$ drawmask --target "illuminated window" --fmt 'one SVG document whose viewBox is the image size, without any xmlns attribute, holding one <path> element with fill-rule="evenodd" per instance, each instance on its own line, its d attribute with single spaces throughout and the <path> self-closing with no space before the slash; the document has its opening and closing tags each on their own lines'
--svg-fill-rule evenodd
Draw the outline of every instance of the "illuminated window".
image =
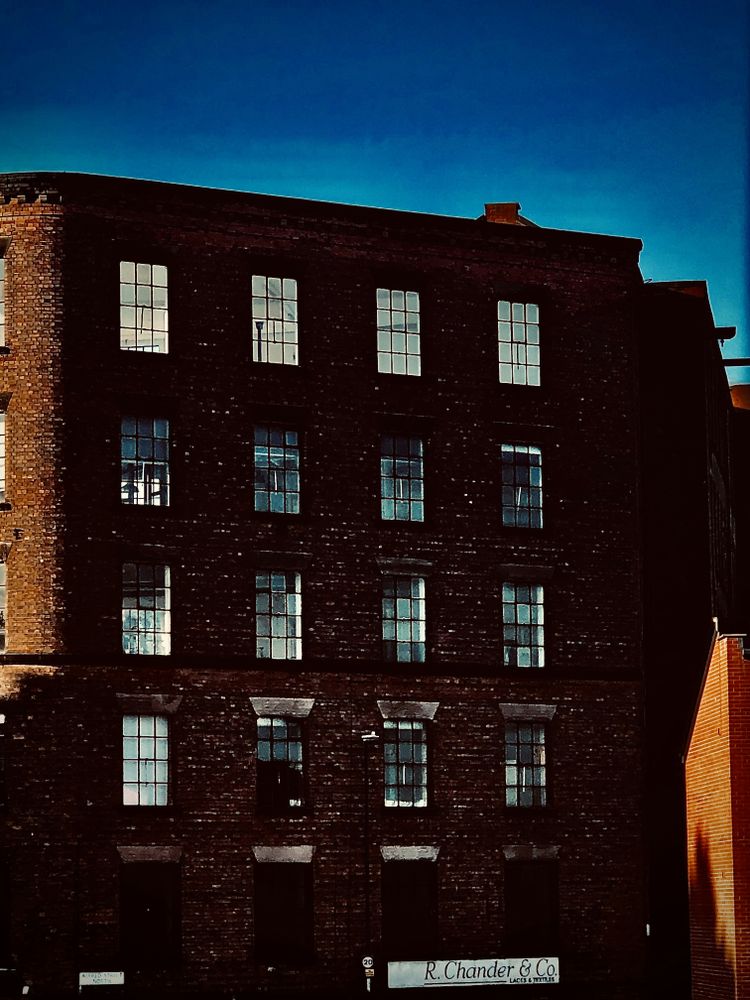
<svg viewBox="0 0 750 1000">
<path fill-rule="evenodd" d="M 535 304 L 527 304 L 500 300 L 498 307 L 499 381 L 505 383 L 534 386 L 540 386 L 540 347 L 539 306 Z"/>
<path fill-rule="evenodd" d="M 417 720 L 389 719 L 384 721 L 384 803 L 386 807 L 423 807 L 427 805 L 427 735 L 424 721 Z"/>
<path fill-rule="evenodd" d="M 420 345 L 420 305 L 418 292 L 377 288 L 377 326 L 378 372 L 417 376 L 421 374 Z"/>
<path fill-rule="evenodd" d="M 544 594 L 542 585 L 503 583 L 503 649 L 504 665 L 510 667 L 544 667 Z"/>
<path fill-rule="evenodd" d="M 534 446 L 503 444 L 501 448 L 502 476 L 502 490 L 501 501 L 503 525 L 511 527 L 521 527 L 542 528 L 542 460 L 540 448 Z"/>
<path fill-rule="evenodd" d="M 258 717 L 257 722 L 257 804 L 261 811 L 272 813 L 282 813 L 302 809 L 304 804 L 303 787 L 303 757 L 302 724 L 299 720 L 276 717 Z"/>
<path fill-rule="evenodd" d="M 297 280 L 290 278 L 271 277 L 252 275 L 253 362 L 298 365 L 298 301 Z"/>
<path fill-rule="evenodd" d="M 300 510 L 300 460 L 299 437 L 297 431 L 278 427 L 256 426 L 254 430 L 254 506 L 256 511 L 297 514 Z"/>
<path fill-rule="evenodd" d="M 298 572 L 257 571 L 256 576 L 256 655 L 260 658 L 283 659 L 301 659 L 301 578 Z"/>
<path fill-rule="evenodd" d="M 165 419 L 123 417 L 121 423 L 121 498 L 123 503 L 133 505 L 169 505 L 169 422 Z"/>
<path fill-rule="evenodd" d="M 165 565 L 134 563 L 124 563 L 123 569 L 122 640 L 124 652 L 129 654 L 166 655 L 170 653 L 171 642 L 170 599 L 170 568 Z"/>
<path fill-rule="evenodd" d="M 169 733 L 168 720 L 165 716 L 153 715 L 124 715 L 122 724 L 123 744 L 123 805 L 166 806 L 169 800 Z"/>
<path fill-rule="evenodd" d="M 381 435 L 381 518 L 387 520 L 424 521 L 424 484 L 423 443 L 420 437 Z"/>
<path fill-rule="evenodd" d="M 547 802 L 546 750 L 545 735 L 545 724 L 541 722 L 506 722 L 505 727 L 505 771 L 506 805 L 513 807 L 545 806 Z"/>
<path fill-rule="evenodd" d="M 385 660 L 404 662 L 412 661 L 421 662 L 425 660 L 426 642 L 425 582 L 423 578 L 408 576 L 391 576 L 384 579 L 382 606 L 382 620 Z"/>
<path fill-rule="evenodd" d="M 157 353 L 168 353 L 168 325 L 167 270 L 165 266 L 124 261 L 120 263 L 120 349 Z"/>
</svg>

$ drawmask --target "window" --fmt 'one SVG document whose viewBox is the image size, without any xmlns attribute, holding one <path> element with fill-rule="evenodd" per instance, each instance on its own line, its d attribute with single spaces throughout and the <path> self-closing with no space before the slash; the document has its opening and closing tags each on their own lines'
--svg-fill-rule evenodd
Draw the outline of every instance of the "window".
<svg viewBox="0 0 750 1000">
<path fill-rule="evenodd" d="M 6 496 L 6 413 L 4 409 L 0 409 L 0 502 L 5 502 Z"/>
<path fill-rule="evenodd" d="M 505 667 L 544 667 L 544 597 L 542 585 L 503 583 L 503 661 Z"/>
<path fill-rule="evenodd" d="M 0 249 L 0 346 L 5 346 L 5 259 L 2 253 L 2 249 Z"/>
<path fill-rule="evenodd" d="M 542 528 L 542 461 L 540 448 L 534 446 L 503 444 L 501 448 L 502 476 L 502 522 L 504 526 Z"/>
<path fill-rule="evenodd" d="M 271 277 L 252 275 L 253 361 L 266 363 L 298 365 L 298 303 L 297 280 L 290 278 Z"/>
<path fill-rule="evenodd" d="M 304 805 L 303 788 L 303 757 L 302 726 L 299 720 L 274 717 L 258 717 L 257 722 L 257 801 L 259 810 L 271 813 L 282 813 L 301 809 Z"/>
<path fill-rule="evenodd" d="M 400 719 L 386 719 L 384 723 L 384 801 L 385 807 L 423 807 L 427 805 L 427 735 L 424 721 Z"/>
<path fill-rule="evenodd" d="M 556 860 L 506 860 L 504 868 L 505 928 L 504 953 L 511 955 L 546 954 L 554 951 L 558 944 L 558 873 Z"/>
<path fill-rule="evenodd" d="M 6 805 L 7 801 L 6 766 L 6 717 L 4 713 L 0 712 L 0 807 Z"/>
<path fill-rule="evenodd" d="M 254 505 L 256 511 L 277 513 L 298 514 L 300 510 L 300 455 L 298 433 L 294 430 L 265 426 L 256 426 L 254 430 L 254 468 L 255 472 Z"/>
<path fill-rule="evenodd" d="M 158 715 L 129 715 L 123 715 L 122 729 L 123 737 L 123 805 L 166 806 L 169 800 L 169 730 L 167 717 Z"/>
<path fill-rule="evenodd" d="M 505 766 L 506 806 L 515 807 L 546 806 L 547 799 L 545 725 L 543 722 L 525 721 L 521 722 L 505 722 Z"/>
<path fill-rule="evenodd" d="M 256 655 L 260 658 L 285 659 L 301 659 L 301 578 L 298 572 L 258 571 L 256 575 Z"/>
<path fill-rule="evenodd" d="M 313 958 L 312 864 L 292 862 L 264 862 L 255 864 L 254 929 L 256 960 L 279 962 L 285 964 L 304 964 Z"/>
<path fill-rule="evenodd" d="M 423 578 L 408 576 L 385 577 L 382 605 L 384 656 L 386 660 L 402 662 L 414 661 L 421 662 L 425 661 L 426 639 L 425 594 L 425 583 Z"/>
<path fill-rule="evenodd" d="M 395 860 L 385 862 L 382 867 L 382 915 L 383 945 L 388 958 L 429 958 L 438 944 L 437 921 L 438 906 L 437 889 L 437 865 L 435 861 L 417 860 Z"/>
<path fill-rule="evenodd" d="M 170 568 L 165 565 L 134 563 L 124 563 L 123 570 L 122 638 L 124 652 L 129 654 L 168 655 L 171 647 L 170 634 L 171 629 L 170 612 Z"/>
<path fill-rule="evenodd" d="M 0 564 L 0 653 L 4 653 L 7 649 L 7 563 L 3 560 Z"/>
<path fill-rule="evenodd" d="M 381 435 L 381 515 L 383 520 L 424 521 L 424 488 L 423 443 L 421 438 L 408 436 Z"/>
<path fill-rule="evenodd" d="M 534 386 L 540 386 L 539 305 L 529 304 L 499 300 L 498 305 L 499 379 L 501 383 L 507 383 Z"/>
<path fill-rule="evenodd" d="M 123 417 L 121 423 L 121 498 L 123 503 L 131 505 L 169 505 L 169 423 L 167 419 Z"/>
<path fill-rule="evenodd" d="M 179 908 L 179 864 L 157 861 L 123 862 L 120 871 L 120 940 L 122 957 L 128 968 L 166 968 L 175 964 L 179 959 L 180 943 Z"/>
<path fill-rule="evenodd" d="M 421 374 L 420 347 L 420 312 L 419 293 L 414 291 L 393 290 L 377 288 L 377 319 L 378 371 L 383 373 L 404 374 L 417 376 Z"/>
<path fill-rule="evenodd" d="M 157 353 L 168 353 L 167 267 L 126 261 L 120 263 L 120 349 Z"/>
</svg>

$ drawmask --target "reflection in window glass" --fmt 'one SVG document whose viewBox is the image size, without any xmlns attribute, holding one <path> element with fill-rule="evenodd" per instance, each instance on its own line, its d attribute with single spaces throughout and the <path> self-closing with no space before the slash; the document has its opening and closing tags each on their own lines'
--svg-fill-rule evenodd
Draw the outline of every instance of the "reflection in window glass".
<svg viewBox="0 0 750 1000">
<path fill-rule="evenodd" d="M 168 804 L 169 770 L 168 720 L 165 716 L 149 715 L 124 715 L 123 720 L 123 805 L 164 806 Z"/>
<path fill-rule="evenodd" d="M 510 722 L 505 724 L 505 767 L 506 805 L 513 807 L 543 806 L 547 805 L 546 786 L 546 761 L 545 724 L 540 722 Z"/>
<path fill-rule="evenodd" d="M 301 659 L 301 576 L 297 572 L 258 571 L 256 575 L 256 655 L 260 658 L 283 659 Z"/>
<path fill-rule="evenodd" d="M 424 521 L 424 488 L 423 443 L 421 438 L 404 436 L 382 435 L 381 440 L 381 518 L 387 520 Z"/>
<path fill-rule="evenodd" d="M 157 353 L 168 353 L 168 325 L 167 270 L 165 266 L 125 261 L 120 263 L 120 349 Z"/>
<path fill-rule="evenodd" d="M 294 365 L 298 365 L 298 303 L 297 280 L 290 278 L 272 277 L 252 275 L 253 362 Z"/>
<path fill-rule="evenodd" d="M 408 576 L 385 577 L 383 588 L 382 617 L 384 656 L 386 660 L 401 662 L 421 662 L 425 661 L 426 643 L 425 583 L 423 578 Z"/>
<path fill-rule="evenodd" d="M 499 382 L 533 386 L 540 386 L 540 348 L 539 305 L 499 300 L 498 308 Z"/>
<path fill-rule="evenodd" d="M 124 652 L 129 654 L 152 655 L 169 655 L 171 646 L 170 591 L 170 570 L 168 566 L 138 563 L 124 563 L 123 568 L 122 641 Z"/>
<path fill-rule="evenodd" d="M 264 811 L 279 813 L 300 809 L 304 806 L 303 793 L 303 759 L 302 726 L 299 720 L 276 717 L 258 717 L 257 722 L 257 806 Z"/>
<path fill-rule="evenodd" d="M 503 444 L 501 448 L 502 476 L 502 522 L 504 526 L 542 528 L 542 463 L 541 450 L 534 446 Z"/>
<path fill-rule="evenodd" d="M 121 498 L 123 503 L 135 505 L 169 505 L 169 422 L 165 419 L 123 417 L 121 423 Z"/>
<path fill-rule="evenodd" d="M 377 332 L 378 372 L 417 376 L 421 374 L 420 341 L 420 304 L 418 292 L 377 288 Z"/>
<path fill-rule="evenodd" d="M 254 507 L 256 511 L 297 514 L 300 510 L 300 457 L 298 431 L 278 427 L 256 426 L 254 430 Z"/>
<path fill-rule="evenodd" d="M 384 803 L 386 807 L 423 807 L 427 805 L 427 737 L 425 723 L 418 720 L 399 719 L 384 721 Z"/>
<path fill-rule="evenodd" d="M 503 649 L 504 665 L 511 667 L 544 667 L 544 594 L 542 585 L 504 583 L 503 588 Z"/>
</svg>

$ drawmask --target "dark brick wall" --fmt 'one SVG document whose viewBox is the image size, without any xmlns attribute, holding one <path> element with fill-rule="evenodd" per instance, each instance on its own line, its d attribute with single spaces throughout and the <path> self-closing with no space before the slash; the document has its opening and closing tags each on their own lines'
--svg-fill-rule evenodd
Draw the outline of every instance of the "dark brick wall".
<svg viewBox="0 0 750 1000">
<path fill-rule="evenodd" d="M 23 971 L 46 989 L 73 987 L 76 969 L 116 966 L 118 845 L 170 844 L 182 847 L 182 973 L 142 982 L 162 989 L 331 988 L 353 982 L 364 945 L 363 732 L 380 726 L 377 697 L 441 701 L 431 736 L 435 808 L 404 815 L 382 810 L 377 766 L 371 788 L 371 898 L 374 936 L 379 935 L 379 849 L 382 844 L 438 845 L 441 952 L 450 957 L 501 954 L 503 846 L 559 847 L 563 995 L 640 996 L 645 921 L 642 813 L 641 619 L 636 302 L 638 279 L 635 241 L 63 174 L 1 180 L 0 237 L 10 236 L 8 377 L 21 357 L 38 358 L 26 381 L 28 419 L 57 434 L 38 466 L 46 490 L 17 504 L 19 516 L 35 509 L 55 538 L 39 556 L 26 535 L 11 551 L 10 653 L 0 671 L 10 735 L 10 801 L 2 833 L 13 861 L 13 942 Z M 314 845 L 316 966 L 270 976 L 252 960 L 252 845 Z M 255 814 L 251 695 L 315 696 L 309 727 L 312 814 L 303 819 L 267 820 Z M 183 694 L 174 723 L 176 806 L 158 814 L 126 813 L 120 805 L 119 713 L 115 692 Z M 550 729 L 553 804 L 545 811 L 511 813 L 503 807 L 501 701 L 558 705 Z M 254 567 L 271 552 L 303 560 L 303 662 L 294 664 L 254 660 Z M 120 654 L 120 568 L 124 559 L 166 562 L 172 567 L 173 654 L 167 663 Z M 428 663 L 387 667 L 380 660 L 381 558 L 427 559 Z M 128 509 L 118 503 L 119 420 L 139 413 L 169 416 L 172 430 L 172 506 Z M 301 427 L 303 445 L 303 512 L 299 517 L 269 518 L 252 513 L 252 426 L 272 417 Z M 118 263 L 122 258 L 169 265 L 170 353 L 165 357 L 118 350 Z M 545 567 L 548 665 L 543 671 L 502 671 L 500 590 L 507 564 Z M 424 525 L 384 524 L 378 514 L 379 434 L 394 425 L 415 429 L 426 438 L 427 519 Z M 250 274 L 284 274 L 300 281 L 300 368 L 250 363 Z M 417 288 L 422 302 L 423 375 L 420 379 L 376 374 L 375 287 Z M 521 297 L 542 307 L 542 388 L 497 383 L 495 300 Z M 499 448 L 504 441 L 540 444 L 544 455 L 545 529 L 501 529 Z M 53 220 L 44 279 L 29 276 L 32 257 L 13 228 L 18 216 Z M 44 304 L 46 281 L 59 290 L 45 324 L 44 362 L 18 332 Z M 20 410 L 9 412 L 11 484 L 17 476 Z M 19 591 L 19 580 L 34 571 L 47 589 Z M 27 306 L 16 296 L 20 273 L 36 293 Z M 34 200 L 43 188 L 61 192 L 61 206 Z M 39 654 L 40 667 L 23 666 L 19 654 Z M 25 188 L 30 202 L 19 208 L 10 195 Z"/>
</svg>

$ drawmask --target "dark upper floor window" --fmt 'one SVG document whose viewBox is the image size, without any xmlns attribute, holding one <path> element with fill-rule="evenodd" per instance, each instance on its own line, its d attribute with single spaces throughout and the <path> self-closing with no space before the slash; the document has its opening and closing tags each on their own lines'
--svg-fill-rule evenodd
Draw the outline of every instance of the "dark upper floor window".
<svg viewBox="0 0 750 1000">
<path fill-rule="evenodd" d="M 423 807 L 427 805 L 428 798 L 427 745 L 427 733 L 425 721 L 406 719 L 386 719 L 384 723 L 384 803 L 386 807 Z"/>
<path fill-rule="evenodd" d="M 424 482 L 423 441 L 419 437 L 400 435 L 381 435 L 381 516 L 383 520 L 424 521 Z"/>
<path fill-rule="evenodd" d="M 167 267 L 124 260 L 120 265 L 120 347 L 124 350 L 158 353 L 168 353 L 168 322 Z"/>
<path fill-rule="evenodd" d="M 543 519 L 542 510 L 542 461 L 541 450 L 535 446 L 505 444 L 501 445 L 501 473 L 502 477 L 501 498 L 502 524 L 509 527 L 520 527 L 541 528 Z"/>
<path fill-rule="evenodd" d="M 302 724 L 298 719 L 274 717 L 258 717 L 257 722 L 257 804 L 261 811 L 271 813 L 284 813 L 302 809 L 304 805 L 303 772 L 303 749 Z"/>
<path fill-rule="evenodd" d="M 292 365 L 298 365 L 298 299 L 297 280 L 288 278 L 252 275 L 253 362 Z"/>
<path fill-rule="evenodd" d="M 255 511 L 297 515 L 300 511 L 300 457 L 299 436 L 296 430 L 274 426 L 259 426 L 254 427 L 254 507 Z"/>
<path fill-rule="evenodd" d="M 514 583 L 504 583 L 502 591 L 503 601 L 503 662 L 506 667 L 544 667 L 544 591 L 542 585 Z"/>
<path fill-rule="evenodd" d="M 547 779 L 546 730 L 544 722 L 525 721 L 521 722 L 505 722 L 505 801 L 507 806 L 520 807 L 543 806 L 547 805 Z"/>
<path fill-rule="evenodd" d="M 312 865 L 308 863 L 284 862 L 264 862 L 255 864 L 254 921 L 255 955 L 256 960 L 292 965 L 306 964 L 313 958 L 313 900 Z"/>
<path fill-rule="evenodd" d="M 122 959 L 128 969 L 141 969 L 167 968 L 179 961 L 180 945 L 179 883 L 180 870 L 177 863 L 150 861 L 122 863 L 120 871 L 120 938 Z"/>
<path fill-rule="evenodd" d="M 417 376 L 421 374 L 420 315 L 420 301 L 418 292 L 377 288 L 377 332 L 378 372 Z"/>
<path fill-rule="evenodd" d="M 385 660 L 403 662 L 424 662 L 426 652 L 426 617 L 425 582 L 423 578 L 406 575 L 387 576 L 383 583 L 382 620 L 384 655 Z"/>
<path fill-rule="evenodd" d="M 121 421 L 121 498 L 123 503 L 131 505 L 169 505 L 169 421 L 163 418 L 123 417 Z"/>
<path fill-rule="evenodd" d="M 153 655 L 168 655 L 171 649 L 171 624 L 170 569 L 168 565 L 144 563 L 124 563 L 122 573 L 122 635 L 123 651 L 130 654 Z"/>
<path fill-rule="evenodd" d="M 499 382 L 533 386 L 540 386 L 540 347 L 539 306 L 531 303 L 523 303 L 499 300 L 498 308 Z"/>
</svg>

